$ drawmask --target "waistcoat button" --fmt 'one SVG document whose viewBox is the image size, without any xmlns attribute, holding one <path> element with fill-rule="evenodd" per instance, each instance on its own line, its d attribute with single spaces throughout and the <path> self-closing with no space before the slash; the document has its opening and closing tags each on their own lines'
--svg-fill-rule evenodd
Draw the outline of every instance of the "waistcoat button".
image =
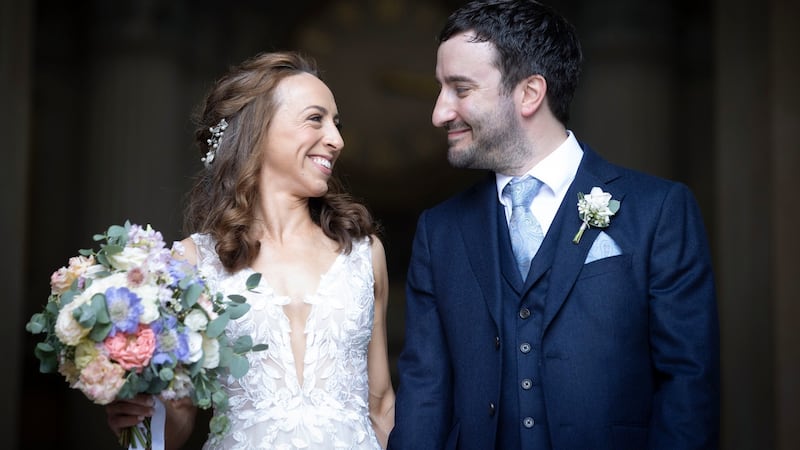
<svg viewBox="0 0 800 450">
<path fill-rule="evenodd" d="M 529 417 L 525 417 L 523 420 L 523 425 L 524 427 L 529 429 L 533 427 L 535 423 L 533 418 Z"/>
</svg>

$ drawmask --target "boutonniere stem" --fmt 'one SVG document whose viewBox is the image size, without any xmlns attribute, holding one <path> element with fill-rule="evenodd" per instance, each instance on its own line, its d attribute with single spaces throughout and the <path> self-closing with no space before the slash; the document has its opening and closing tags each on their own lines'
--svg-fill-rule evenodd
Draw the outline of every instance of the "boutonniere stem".
<svg viewBox="0 0 800 450">
<path fill-rule="evenodd" d="M 620 204 L 619 200 L 613 200 L 611 194 L 603 191 L 598 187 L 593 187 L 589 194 L 578 193 L 578 213 L 582 223 L 577 233 L 573 239 L 573 243 L 578 244 L 585 230 L 592 226 L 600 228 L 608 227 L 612 216 L 619 210 Z"/>
</svg>

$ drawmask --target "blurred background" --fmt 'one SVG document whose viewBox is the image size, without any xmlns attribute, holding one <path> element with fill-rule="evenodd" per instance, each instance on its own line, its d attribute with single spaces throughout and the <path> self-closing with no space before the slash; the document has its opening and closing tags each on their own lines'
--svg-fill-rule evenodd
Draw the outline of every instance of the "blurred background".
<svg viewBox="0 0 800 450">
<path fill-rule="evenodd" d="M 405 272 L 417 215 L 484 174 L 448 168 L 444 135 L 429 124 L 437 87 L 433 78 L 437 33 L 448 13 L 464 1 L 440 0 L 225 0 L 135 0 L 53 1 L 0 0 L 0 125 L 4 129 L 0 149 L 0 236 L 6 256 L 0 259 L 0 283 L 4 288 L 0 326 L 3 359 L 0 380 L 0 431 L 5 448 L 95 449 L 116 447 L 102 409 L 68 387 L 61 375 L 41 375 L 32 351 L 37 340 L 23 330 L 26 322 L 48 300 L 50 275 L 80 249 L 92 246 L 91 235 L 128 220 L 161 229 L 168 243 L 181 238 L 183 200 L 193 174 L 201 168 L 198 150 L 192 147 L 192 114 L 209 87 L 228 67 L 264 50 L 298 49 L 316 58 L 336 98 L 343 119 L 346 147 L 337 169 L 351 191 L 368 204 L 383 226 L 391 283 L 388 324 L 393 371 L 403 338 Z M 795 286 L 800 278 L 797 195 L 792 192 L 800 165 L 800 147 L 793 135 L 800 127 L 800 2 L 785 0 L 604 0 L 551 0 L 552 4 L 577 26 L 587 59 L 568 128 L 611 161 L 689 184 L 700 203 L 711 240 L 718 285 L 723 349 L 722 443 L 724 449 L 800 449 L 800 297 Z M 203 438 L 201 429 L 187 448 L 197 448 Z"/>
</svg>

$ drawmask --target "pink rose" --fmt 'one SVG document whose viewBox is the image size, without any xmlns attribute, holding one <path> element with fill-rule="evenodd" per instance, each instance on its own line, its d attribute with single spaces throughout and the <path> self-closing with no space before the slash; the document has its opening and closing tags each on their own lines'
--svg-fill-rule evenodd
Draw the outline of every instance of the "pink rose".
<svg viewBox="0 0 800 450">
<path fill-rule="evenodd" d="M 116 333 L 113 337 L 109 337 L 104 341 L 104 345 L 111 359 L 117 362 L 120 366 L 126 370 L 135 369 L 139 372 L 148 364 L 154 352 L 156 344 L 156 338 L 154 333 L 149 326 L 140 325 L 135 334 Z"/>
<path fill-rule="evenodd" d="M 81 373 L 75 387 L 79 389 L 91 400 L 97 404 L 104 405 L 109 403 L 114 400 L 119 391 L 125 383 L 125 370 L 119 365 L 115 364 L 108 360 L 105 356 L 101 354 L 87 365 Z"/>
<path fill-rule="evenodd" d="M 51 292 L 58 295 L 62 294 L 68 290 L 75 279 L 75 276 L 71 273 L 64 266 L 56 271 L 51 275 Z"/>
</svg>

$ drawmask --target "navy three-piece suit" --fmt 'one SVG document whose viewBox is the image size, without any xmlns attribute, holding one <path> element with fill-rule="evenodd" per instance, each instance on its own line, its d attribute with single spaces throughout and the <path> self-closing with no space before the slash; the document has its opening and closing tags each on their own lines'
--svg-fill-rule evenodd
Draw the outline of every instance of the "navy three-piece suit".
<svg viewBox="0 0 800 450">
<path fill-rule="evenodd" d="M 398 363 L 400 373 L 395 424 L 388 447 L 392 449 L 650 449 L 709 449 L 718 448 L 719 408 L 719 335 L 715 289 L 706 234 L 696 202 L 686 186 L 612 165 L 582 144 L 584 154 L 575 177 L 523 282 L 514 262 L 503 206 L 498 200 L 494 173 L 464 192 L 422 213 L 418 222 L 407 279 L 405 344 Z M 572 241 L 581 224 L 577 209 L 578 193 L 586 193 L 597 186 L 622 203 L 606 229 L 588 228 L 577 245 Z M 600 232 L 619 250 L 598 260 L 586 259 Z"/>
</svg>

